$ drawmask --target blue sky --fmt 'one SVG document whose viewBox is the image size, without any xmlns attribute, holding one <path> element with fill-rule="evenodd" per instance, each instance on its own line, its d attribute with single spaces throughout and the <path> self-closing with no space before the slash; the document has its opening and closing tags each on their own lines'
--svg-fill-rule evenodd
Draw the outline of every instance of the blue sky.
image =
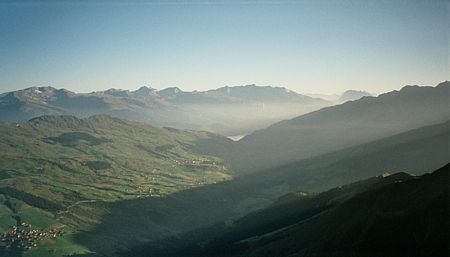
<svg viewBox="0 0 450 257">
<path fill-rule="evenodd" d="M 449 78 L 449 1 L 137 1 L 131 2 L 117 1 L 1 1 L 0 6 L 0 93 L 32 86 L 51 86 L 83 92 L 112 88 L 133 89 L 146 85 L 158 88 L 177 86 L 185 90 L 204 90 L 223 86 L 250 84 L 282 86 L 304 93 L 339 93 L 347 89 L 363 89 L 376 93 L 397 89 L 406 84 L 435 84 Z"/>
</svg>

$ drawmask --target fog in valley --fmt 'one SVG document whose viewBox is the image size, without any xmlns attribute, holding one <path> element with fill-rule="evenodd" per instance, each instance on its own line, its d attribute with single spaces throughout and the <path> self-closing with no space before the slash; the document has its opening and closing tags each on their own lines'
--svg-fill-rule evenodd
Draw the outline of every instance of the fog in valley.
<svg viewBox="0 0 450 257">
<path fill-rule="evenodd" d="M 0 1 L 0 80 L 0 257 L 360 257 L 447 257 L 449 253 L 450 161 L 450 90 L 448 57 L 449 1 L 219 1 L 102 1 L 40 1 Z"/>
</svg>

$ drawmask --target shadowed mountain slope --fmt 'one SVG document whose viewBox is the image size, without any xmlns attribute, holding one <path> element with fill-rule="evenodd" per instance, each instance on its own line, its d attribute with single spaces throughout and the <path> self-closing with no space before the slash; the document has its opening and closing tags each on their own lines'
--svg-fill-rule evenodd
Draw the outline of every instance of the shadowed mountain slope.
<svg viewBox="0 0 450 257">
<path fill-rule="evenodd" d="M 239 177 L 231 181 L 184 191 L 159 199 L 145 199 L 117 202 L 108 206 L 109 214 L 102 218 L 102 222 L 94 229 L 79 236 L 80 242 L 100 255 L 109 256 L 120 255 L 117 251 L 126 256 L 166 256 L 188 245 L 206 241 L 218 233 L 212 226 L 225 221 L 230 222 L 243 215 L 268 205 L 278 197 L 292 191 L 312 191 L 317 192 L 377 175 L 386 171 L 393 172 L 409 171 L 419 174 L 438 168 L 450 161 L 448 153 L 449 135 L 448 122 L 411 131 L 382 140 L 380 140 L 277 168 Z M 124 220 L 123 217 L 131 217 Z"/>
<path fill-rule="evenodd" d="M 347 102 L 341 105 L 329 107 L 288 120 L 277 123 L 265 129 L 257 131 L 238 141 L 230 151 L 224 153 L 220 152 L 211 154 L 220 155 L 231 163 L 237 173 L 248 173 L 282 165 L 298 160 L 304 159 L 389 136 L 412 129 L 447 121 L 450 114 L 449 101 L 450 82 L 444 82 L 435 87 L 406 86 L 399 91 L 395 91 L 375 97 L 365 97 L 359 100 Z"/>
<path fill-rule="evenodd" d="M 284 197 L 268 208 L 251 214 L 237 221 L 226 229 L 202 251 L 196 252 L 197 256 L 396 256 L 447 256 L 449 248 L 447 240 L 449 235 L 448 226 L 450 187 L 449 181 L 450 163 L 432 173 L 418 177 L 403 173 L 397 173 L 386 177 L 380 176 L 330 190 L 317 195 L 292 194 Z M 177 256 L 183 256 L 182 252 Z"/>
</svg>

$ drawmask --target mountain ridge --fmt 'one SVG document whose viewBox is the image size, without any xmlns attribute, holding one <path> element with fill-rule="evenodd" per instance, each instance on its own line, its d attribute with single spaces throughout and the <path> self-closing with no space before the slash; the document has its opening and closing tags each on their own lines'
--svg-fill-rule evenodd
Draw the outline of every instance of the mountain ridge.
<svg viewBox="0 0 450 257">
<path fill-rule="evenodd" d="M 380 175 L 388 171 L 391 173 L 404 172 L 420 175 L 439 168 L 449 162 L 448 148 L 450 128 L 447 122 L 407 132 L 387 138 L 295 163 L 285 166 L 237 177 L 230 181 L 184 191 L 168 197 L 166 201 L 156 202 L 144 200 L 118 203 L 100 225 L 88 235 L 82 235 L 80 240 L 97 249 L 97 245 L 88 243 L 106 237 L 112 241 L 131 246 L 138 245 L 131 253 L 126 251 L 116 254 L 120 256 L 151 256 L 166 256 L 178 249 L 183 253 L 183 246 L 207 241 L 218 234 L 217 229 L 202 231 L 207 226 L 213 226 L 220 222 L 231 224 L 248 213 L 269 206 L 281 196 L 289 192 L 300 192 L 300 197 L 306 198 L 331 189 L 375 176 L 381 179 Z M 115 225 L 121 217 L 133 216 L 133 221 L 119 228 Z M 406 173 L 388 176 L 385 181 L 402 179 L 412 176 Z M 100 256 L 113 256 L 114 242 L 109 250 L 99 248 Z M 141 228 L 148 222 L 154 226 L 147 230 Z M 172 234 L 164 234 L 170 229 L 177 231 Z M 141 238 L 149 238 L 150 242 L 141 242 Z M 156 206 L 163 206 L 161 211 L 155 211 Z M 138 213 L 132 208 L 140 208 Z M 212 143 L 220 148 L 216 141 Z M 174 254 L 174 256 L 183 256 L 183 254 Z M 301 192 L 309 192 L 305 196 Z M 200 256 L 198 253 L 190 256 Z"/>
<path fill-rule="evenodd" d="M 234 170 L 246 173 L 270 167 L 279 166 L 293 161 L 307 158 L 330 151 L 332 151 L 382 138 L 416 128 L 439 123 L 447 121 L 450 116 L 450 110 L 449 106 L 450 98 L 448 93 L 450 86 L 450 82 L 444 82 L 435 87 L 406 86 L 399 91 L 394 91 L 374 97 L 366 97 L 334 106 L 327 107 L 287 120 L 282 121 L 271 125 L 265 129 L 257 130 L 236 142 L 235 147 L 228 156 L 224 155 L 222 157 L 235 164 Z"/>
<path fill-rule="evenodd" d="M 404 173 L 396 173 L 386 177 L 378 176 L 329 190 L 316 195 L 291 197 L 289 201 L 277 202 L 271 206 L 249 214 L 227 226 L 219 227 L 217 236 L 205 246 L 189 247 L 169 256 L 191 256 L 189 251 L 197 256 L 330 256 L 401 256 L 405 254 L 409 256 L 446 256 L 448 248 L 445 239 L 448 232 L 443 224 L 448 214 L 448 198 L 450 191 L 448 184 L 450 164 L 446 165 L 431 173 L 427 173 L 421 176 L 414 176 Z M 427 234 L 428 229 L 433 229 L 433 234 Z"/>
<path fill-rule="evenodd" d="M 337 101 L 340 102 L 352 101 L 357 100 L 364 97 L 369 96 L 373 96 L 372 94 L 366 91 L 358 90 L 348 90 L 344 92 L 343 92 Z"/>
<path fill-rule="evenodd" d="M 125 119 L 148 122 L 154 125 L 175 127 L 186 129 L 207 130 L 229 135 L 246 133 L 287 117 L 292 117 L 331 104 L 324 100 L 307 97 L 283 88 L 254 86 L 229 87 L 224 91 L 233 90 L 232 96 L 223 92 L 223 88 L 201 92 L 197 91 L 191 92 L 183 91 L 177 87 L 170 87 L 162 90 L 158 90 L 145 86 L 135 90 L 110 89 L 88 93 L 77 93 L 64 89 L 58 89 L 51 87 L 32 87 L 11 92 L 7 92 L 0 95 L 0 121 L 21 121 L 43 115 L 72 115 L 80 117 L 86 117 L 97 114 L 105 114 Z M 285 108 L 288 104 L 296 108 Z"/>
</svg>

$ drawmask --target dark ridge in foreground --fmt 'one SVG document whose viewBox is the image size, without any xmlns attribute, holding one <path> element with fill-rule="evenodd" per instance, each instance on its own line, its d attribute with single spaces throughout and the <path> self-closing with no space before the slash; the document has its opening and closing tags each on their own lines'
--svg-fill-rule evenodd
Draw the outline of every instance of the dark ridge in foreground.
<svg viewBox="0 0 450 257">
<path fill-rule="evenodd" d="M 385 177 L 378 177 L 334 189 L 312 197 L 299 197 L 285 203 L 275 205 L 262 211 L 250 215 L 238 221 L 229 228 L 204 251 L 203 256 L 448 256 L 448 245 L 449 183 L 449 174 L 450 164 L 430 174 L 416 177 L 403 173 L 399 173 Z"/>
<path fill-rule="evenodd" d="M 449 251 L 447 239 L 449 235 L 448 224 L 450 186 L 449 181 L 450 163 L 432 173 L 419 176 L 415 176 L 404 173 L 398 173 L 391 175 L 382 175 L 337 188 L 315 195 L 307 195 L 303 193 L 290 194 L 283 197 L 268 208 L 250 214 L 229 225 L 223 224 L 202 232 L 215 236 L 213 240 L 199 242 L 172 253 L 168 250 L 158 255 L 152 252 L 152 256 L 176 256 L 180 257 L 193 256 L 220 256 L 224 257 L 243 256 L 392 256 L 447 256 Z M 132 256 L 148 256 L 144 247 L 135 251 Z M 188 239 L 181 237 L 178 242 Z"/>
</svg>

